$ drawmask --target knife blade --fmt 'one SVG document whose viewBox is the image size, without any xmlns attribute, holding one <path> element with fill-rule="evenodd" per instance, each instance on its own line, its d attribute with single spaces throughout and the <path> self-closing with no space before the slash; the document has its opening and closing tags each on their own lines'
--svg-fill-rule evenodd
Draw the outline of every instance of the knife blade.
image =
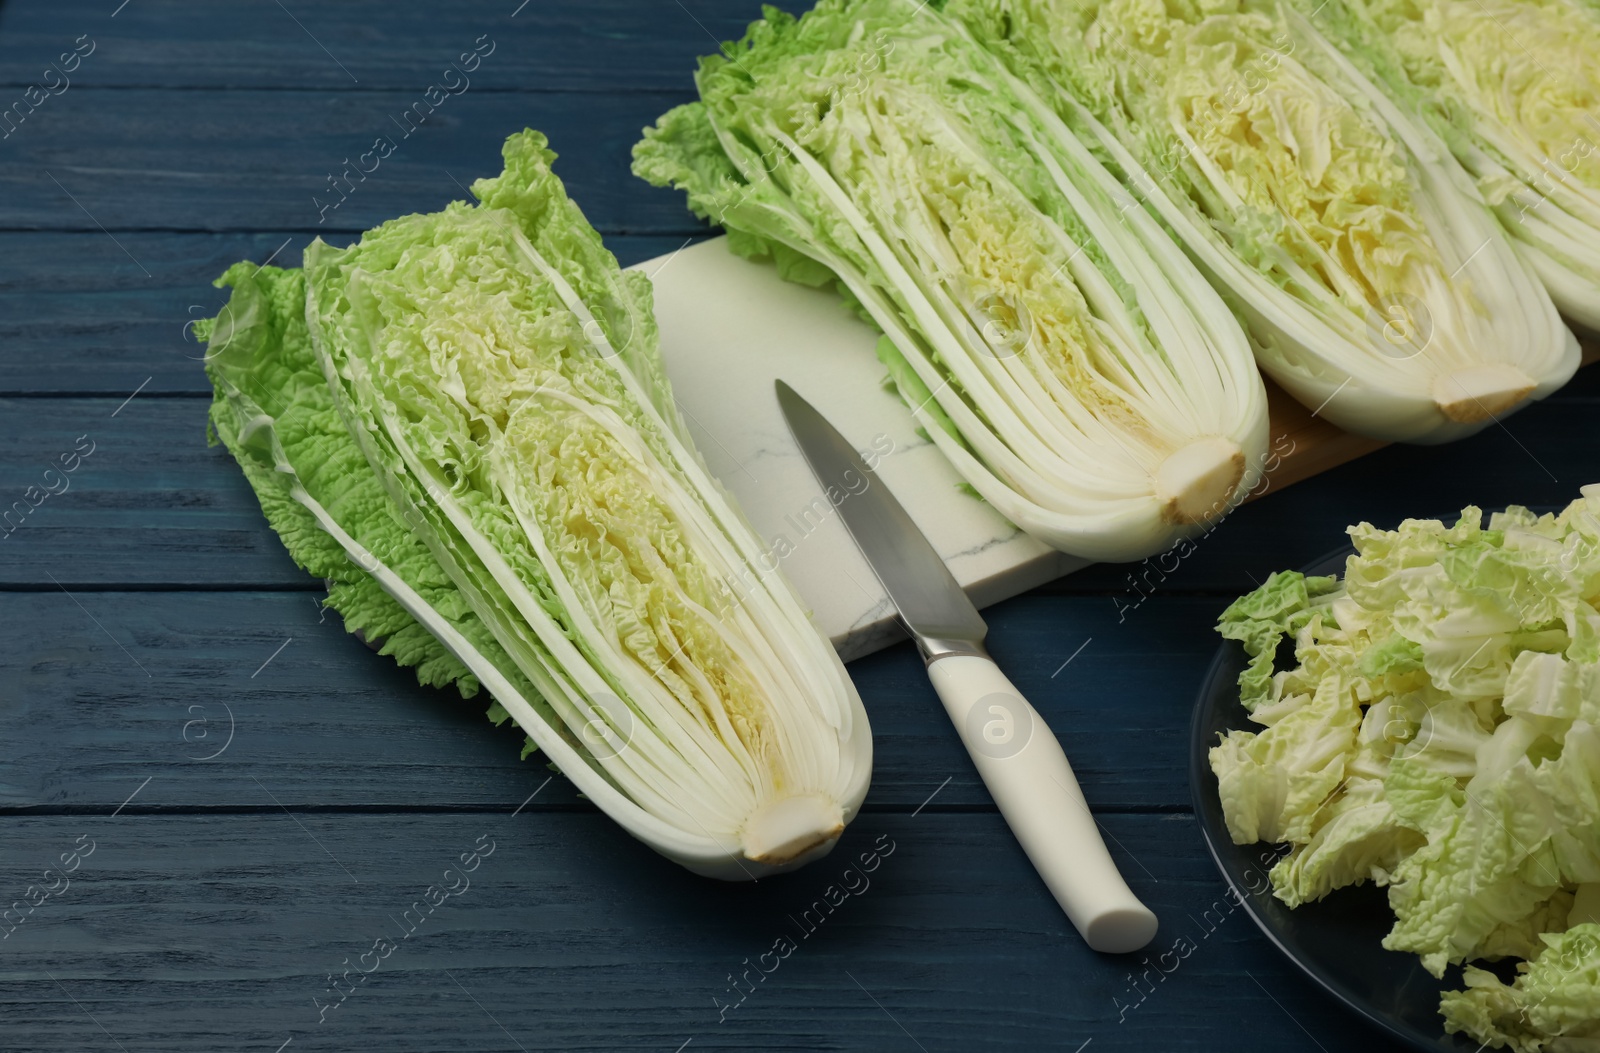
<svg viewBox="0 0 1600 1053">
<path fill-rule="evenodd" d="M 1155 934 L 1158 921 L 1127 886 L 1109 855 L 1062 748 L 1050 728 L 992 660 L 983 646 L 988 626 L 924 534 L 846 438 L 781 379 L 775 384 L 779 406 L 802 452 L 846 528 L 895 605 L 900 618 L 917 643 L 937 693 L 1003 816 L 1060 906 L 1093 950 L 1117 953 L 1144 947 Z"/>
</svg>

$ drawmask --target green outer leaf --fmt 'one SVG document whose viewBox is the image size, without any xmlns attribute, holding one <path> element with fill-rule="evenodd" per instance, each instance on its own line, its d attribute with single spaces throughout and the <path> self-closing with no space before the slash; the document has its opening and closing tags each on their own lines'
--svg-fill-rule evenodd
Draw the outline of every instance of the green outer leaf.
<svg viewBox="0 0 1600 1053">
<path fill-rule="evenodd" d="M 296 491 L 317 503 L 376 557 L 392 568 L 525 689 L 529 698 L 536 696 L 470 609 L 463 603 L 434 557 L 409 531 L 343 424 L 311 345 L 305 317 L 304 272 L 240 262 L 219 277 L 217 286 L 232 288 L 229 304 L 202 334 L 208 337 L 207 370 L 216 388 L 209 419 L 213 435 L 229 449 L 255 491 L 265 516 L 297 564 L 329 585 L 326 605 L 339 612 L 348 631 L 381 644 L 380 652 L 416 669 L 419 681 L 428 687 L 455 684 L 465 698 L 477 694 L 479 680 L 375 581 L 318 522 Z M 503 723 L 506 711 L 492 702 L 490 718 Z"/>
<path fill-rule="evenodd" d="M 1251 659 L 1238 678 L 1242 702 L 1248 711 L 1271 699 L 1275 652 L 1284 635 L 1296 633 L 1309 622 L 1314 612 L 1312 600 L 1329 595 L 1338 588 L 1338 577 L 1308 577 L 1296 570 L 1273 573 L 1259 588 L 1235 601 L 1220 616 L 1216 629 L 1222 637 L 1240 641 Z M 1324 617 L 1330 617 L 1324 604 L 1320 609 Z"/>
</svg>

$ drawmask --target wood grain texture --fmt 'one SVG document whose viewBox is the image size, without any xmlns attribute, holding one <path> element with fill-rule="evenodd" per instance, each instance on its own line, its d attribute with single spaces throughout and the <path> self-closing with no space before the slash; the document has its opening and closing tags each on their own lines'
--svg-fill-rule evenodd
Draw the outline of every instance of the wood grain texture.
<svg viewBox="0 0 1600 1053">
<path fill-rule="evenodd" d="M 964 1051 L 988 1049 L 1272 1053 L 1292 1049 L 1389 1051 L 1286 969 L 1239 909 L 1232 910 L 1189 816 L 1106 816 L 1114 856 L 1163 920 L 1150 963 L 1184 936 L 1193 946 L 1164 977 L 1154 967 L 1144 1001 L 1128 992 L 1144 956 L 1099 956 L 1083 948 L 996 814 L 872 815 L 853 825 L 833 855 L 803 871 L 751 885 L 721 885 L 688 876 L 596 816 L 540 813 L 168 816 L 141 814 L 132 806 L 120 815 L 12 819 L 0 879 L 18 895 L 72 845 L 94 846 L 60 896 L 46 901 L 1 944 L 10 1053 L 97 1048 L 160 1051 L 273 1050 L 292 1037 L 291 1050 L 659 1050 Z M 319 1023 L 313 997 L 332 1002 L 325 988 L 385 934 L 397 942 L 375 971 Z M 429 885 L 460 888 L 420 924 L 401 913 L 425 900 Z M 732 979 L 749 968 L 754 990 L 719 1022 Z M 477 843 L 494 849 L 470 874 L 443 876 Z M 795 945 L 762 980 L 755 969 L 781 936 Z M 878 848 L 875 870 L 861 873 L 861 856 Z"/>
<path fill-rule="evenodd" d="M 1095 567 L 991 611 L 995 655 L 1061 736 L 1131 882 L 1163 918 L 1154 953 L 1187 935 L 1195 952 L 1133 1009 L 1140 963 L 1086 952 L 996 816 L 906 645 L 851 666 L 875 725 L 878 767 L 866 808 L 832 859 L 752 887 L 696 880 L 632 841 L 482 718 L 482 704 L 427 689 L 319 616 L 319 588 L 289 562 L 227 454 L 203 445 L 207 385 L 183 326 L 221 304 L 209 281 L 236 258 L 293 263 L 314 234 L 341 241 L 379 221 L 460 198 L 472 177 L 496 171 L 502 138 L 528 124 L 549 133 L 572 193 L 626 265 L 704 235 L 677 193 L 644 187 L 626 169 L 639 128 L 691 94 L 693 61 L 760 13 L 754 0 L 560 0 L 403 4 L 391 0 L 77 3 L 9 0 L 0 5 L 0 109 L 41 78 L 44 64 L 82 35 L 96 42 L 71 85 L 0 142 L 0 520 L 24 500 L 20 525 L 0 525 L 0 835 L 0 905 L 17 900 L 82 835 L 97 845 L 70 884 L 0 941 L 6 1051 L 161 1050 L 835 1050 L 1273 1051 L 1391 1048 L 1308 986 L 1237 912 L 1210 933 L 1200 919 L 1227 902 L 1188 811 L 1183 734 L 1221 605 L 1269 571 L 1306 562 L 1339 543 L 1344 522 L 1448 512 L 1468 502 L 1559 504 L 1600 473 L 1600 377 L 1591 370 L 1558 396 L 1454 447 L 1386 449 L 1238 508 L 1178 566 Z M 483 833 L 497 852 L 322 1025 L 311 998 L 371 944 Z M 497 44 L 470 83 L 324 216 L 312 200 L 346 158 L 356 159 L 482 34 Z M 882 834 L 896 851 L 811 937 L 792 923 Z M 712 999 L 782 934 L 800 946 L 723 1024 Z M 83 435 L 96 444 L 63 493 L 27 496 Z"/>
<path fill-rule="evenodd" d="M 285 804 L 323 809 L 397 805 L 443 809 L 513 808 L 550 774 L 539 760 L 518 761 L 521 733 L 487 723 L 484 701 L 417 686 L 413 675 L 345 633 L 336 613 L 319 610 L 320 592 L 71 592 L 53 590 L 9 595 L 0 609 L 0 708 L 9 727 L 28 729 L 13 742 L 0 775 L 0 810 L 111 810 L 147 774 L 160 773 L 139 799 L 147 807 L 271 809 L 263 783 Z M 1070 750 L 1089 801 L 1099 808 L 1160 810 L 1186 806 L 1187 712 L 1216 644 L 1208 625 L 1221 603 L 1212 598 L 1162 598 L 1119 627 L 1111 606 L 1098 598 L 1023 597 L 991 609 L 995 654 Z M 989 801 L 909 642 L 850 667 L 873 726 L 876 756 L 868 809 L 911 809 L 930 799 L 942 806 L 990 808 Z M 563 778 L 540 794 L 541 805 L 569 806 L 578 798 Z"/>
<path fill-rule="evenodd" d="M 210 231 L 306 230 L 354 233 L 408 212 L 431 211 L 463 196 L 472 180 L 501 171 L 500 149 L 507 136 L 527 126 L 544 131 L 561 158 L 554 167 L 592 222 L 603 234 L 692 234 L 707 229 L 687 211 L 682 194 L 647 187 L 628 174 L 632 146 L 662 112 L 685 99 L 684 93 L 465 93 L 449 98 L 407 138 L 398 117 L 419 100 L 427 82 L 410 91 L 253 90 L 175 93 L 151 89 L 71 90 L 49 100 L 5 141 L 0 164 L 0 228 L 99 231 L 154 229 Z M 371 171 L 363 177 L 352 168 L 344 195 L 328 190 L 329 178 L 358 163 Z M 391 153 L 360 160 L 383 136 L 392 139 Z M 123 264 L 140 276 L 147 267 L 136 256 Z"/>
<path fill-rule="evenodd" d="M 85 434 L 96 444 L 63 493 L 46 498 L 0 541 L 0 587 L 48 585 L 52 578 L 73 586 L 316 587 L 293 565 L 260 513 L 254 496 L 225 450 L 205 446 L 205 398 L 136 396 L 119 409 L 126 393 L 113 398 L 0 398 L 0 515 L 12 510 L 57 459 Z M 1297 566 L 1342 543 L 1344 525 L 1365 519 L 1391 524 L 1408 515 L 1450 514 L 1468 503 L 1562 505 L 1600 473 L 1600 434 L 1594 429 L 1597 377 L 1590 370 L 1578 385 L 1463 442 L 1439 447 L 1392 446 L 1320 477 L 1316 489 L 1294 486 L 1240 507 L 1198 539 L 1189 558 L 1154 557 L 1136 565 L 1096 565 L 1050 585 L 1051 591 L 1106 594 L 1107 610 L 1165 592 L 1240 592 L 1275 569 Z"/>
<path fill-rule="evenodd" d="M 380 0 L 346 0 L 318 5 L 301 0 L 252 0 L 229 4 L 226 17 L 216 17 L 194 0 L 133 0 L 113 19 L 112 4 L 6 4 L 0 11 L 0 85 L 36 84 L 45 66 L 82 33 L 98 45 L 74 75 L 72 87 L 239 88 L 421 91 L 481 35 L 488 35 L 498 47 L 471 76 L 472 91 L 606 92 L 652 90 L 691 92 L 695 56 L 714 53 L 720 41 L 741 37 L 760 7 L 742 0 L 688 0 L 643 6 L 635 0 L 595 0 L 581 4 L 512 0 L 461 0 L 448 4 L 397 4 Z M 797 11 L 809 5 L 788 2 L 775 6 Z"/>
<path fill-rule="evenodd" d="M 0 366 L 0 395 L 102 393 L 121 399 L 144 383 L 145 394 L 180 393 L 211 394 L 202 366 L 203 351 L 188 333 L 189 322 L 217 314 L 228 295 L 211 284 L 227 267 L 240 260 L 298 267 L 303 249 L 318 234 L 303 230 L 233 233 L 122 232 L 113 237 L 94 229 L 88 232 L 13 232 L 0 234 Z M 624 266 L 671 253 L 685 243 L 685 237 L 612 235 L 606 244 Z M 337 244 L 351 239 L 346 235 L 332 237 Z"/>
</svg>

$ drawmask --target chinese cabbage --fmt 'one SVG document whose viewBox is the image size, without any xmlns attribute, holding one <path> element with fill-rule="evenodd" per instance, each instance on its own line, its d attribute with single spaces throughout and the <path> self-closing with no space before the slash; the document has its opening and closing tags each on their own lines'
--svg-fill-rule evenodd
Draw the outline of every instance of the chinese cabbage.
<svg viewBox="0 0 1600 1053">
<path fill-rule="evenodd" d="M 1065 121 L 1105 152 L 1154 215 L 1158 215 L 1244 320 L 1263 370 L 1316 413 L 1347 429 L 1391 441 L 1440 442 L 1465 436 L 1566 382 L 1578 365 L 1579 349 L 1541 284 L 1435 131 L 1386 97 L 1294 7 L 1279 0 L 951 0 L 948 10 L 1052 99 Z"/>
<path fill-rule="evenodd" d="M 750 257 L 773 257 L 784 276 L 817 285 L 833 281 L 886 336 L 878 346 L 895 386 L 925 431 L 981 496 L 1024 530 L 1054 547 L 1096 559 L 1132 559 L 1152 554 L 1226 510 L 1260 474 L 1266 434 L 1264 391 L 1239 326 L 1194 268 L 1030 88 L 931 7 L 892 0 L 825 0 L 799 20 L 770 8 L 726 54 L 703 59 L 696 79 L 702 100 L 667 112 L 635 148 L 634 171 L 652 183 L 685 189 L 692 209 L 727 228 L 732 249 Z"/>
<path fill-rule="evenodd" d="M 1600 331 L 1600 79 L 1600 10 L 1584 0 L 1333 0 L 1318 9 L 1316 21 L 1372 71 L 1398 101 L 1430 117 L 1544 283 L 1561 311 L 1592 331 Z"/>
<path fill-rule="evenodd" d="M 754 534 L 690 445 L 658 359 L 648 280 L 621 271 L 553 174 L 543 136 L 528 131 L 507 140 L 503 175 L 473 184 L 480 203 L 391 220 L 342 250 L 316 240 L 306 251 L 304 275 L 240 265 L 224 276 L 236 294 L 212 332 L 208 366 L 219 391 L 212 422 L 261 495 L 263 507 L 301 563 L 340 582 L 330 601 L 367 632 L 417 634 L 406 615 L 438 642 L 423 647 L 438 679 L 478 680 L 576 786 L 631 834 L 694 871 L 731 879 L 751 878 L 826 853 L 862 801 L 870 772 L 870 731 L 851 681 Z M 374 611 L 343 600 L 355 588 Z"/>
<path fill-rule="evenodd" d="M 1600 485 L 1590 485 L 1563 512 L 1539 516 L 1516 506 L 1488 518 L 1468 507 L 1455 524 L 1409 519 L 1393 531 L 1362 524 L 1349 529 L 1356 548 L 1340 582 L 1280 573 L 1226 610 L 1218 627 L 1253 657 L 1239 682 L 1253 726 L 1230 731 L 1209 753 L 1226 822 L 1234 841 L 1275 840 L 1290 846 L 1269 874 L 1276 897 L 1294 907 L 1367 880 L 1385 886 L 1396 921 L 1382 946 L 1416 954 L 1435 977 L 1452 964 L 1510 956 L 1532 960 L 1510 988 L 1479 969 L 1467 969 L 1468 991 L 1446 994 L 1443 1009 L 1452 1029 L 1530 1050 L 1584 1048 L 1562 1043 L 1600 1033 L 1600 1006 L 1589 996 L 1573 999 L 1566 1010 L 1510 1021 L 1527 996 L 1556 984 L 1578 992 L 1595 965 L 1550 958 L 1567 926 L 1590 922 L 1600 882 Z M 1294 637 L 1295 665 L 1274 672 L 1273 655 L 1285 634 Z"/>
</svg>

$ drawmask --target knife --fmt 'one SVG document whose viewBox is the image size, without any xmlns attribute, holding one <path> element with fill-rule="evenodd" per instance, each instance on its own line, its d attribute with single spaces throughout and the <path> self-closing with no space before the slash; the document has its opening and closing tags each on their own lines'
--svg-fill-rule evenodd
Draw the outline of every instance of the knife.
<svg viewBox="0 0 1600 1053">
<path fill-rule="evenodd" d="M 987 625 L 922 532 L 854 448 L 816 409 L 781 380 L 775 382 L 779 404 L 804 456 L 866 560 L 886 590 L 922 653 L 933 685 L 1001 813 L 1056 900 L 1091 948 L 1110 953 L 1131 952 L 1144 946 L 1154 937 L 1158 919 L 1130 890 L 1111 859 L 1060 744 L 1043 719 L 1020 694 L 983 649 Z"/>
</svg>

